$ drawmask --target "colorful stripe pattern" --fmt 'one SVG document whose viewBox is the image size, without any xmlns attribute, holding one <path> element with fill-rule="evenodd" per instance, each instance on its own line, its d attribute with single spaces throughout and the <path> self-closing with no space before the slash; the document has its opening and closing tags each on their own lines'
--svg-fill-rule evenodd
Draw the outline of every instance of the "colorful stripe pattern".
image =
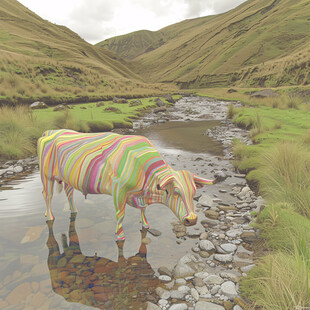
<svg viewBox="0 0 310 310">
<path fill-rule="evenodd" d="M 116 233 L 119 241 L 125 239 L 122 225 L 126 203 L 141 210 L 141 219 L 144 227 L 149 227 L 145 215 L 145 208 L 152 203 L 159 203 L 167 205 L 184 224 L 190 225 L 196 223 L 197 218 L 193 210 L 193 197 L 197 188 L 207 184 L 212 184 L 213 181 L 199 177 L 185 170 L 175 171 L 166 163 L 156 149 L 148 139 L 142 136 L 120 135 L 113 133 L 80 133 L 69 130 L 51 130 L 44 133 L 38 142 L 38 152 L 43 190 L 42 192 L 46 202 L 47 208 L 46 214 L 49 220 L 54 219 L 51 209 L 54 181 L 65 183 L 65 191 L 67 195 L 72 213 L 77 212 L 73 199 L 73 188 L 81 191 L 84 195 L 91 194 L 107 194 L 112 195 L 116 211 L 117 225 Z"/>
</svg>

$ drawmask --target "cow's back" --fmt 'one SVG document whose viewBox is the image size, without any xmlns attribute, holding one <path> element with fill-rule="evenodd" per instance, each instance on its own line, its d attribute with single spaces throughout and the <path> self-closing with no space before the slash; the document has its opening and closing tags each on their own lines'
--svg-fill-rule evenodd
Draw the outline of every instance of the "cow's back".
<svg viewBox="0 0 310 310">
<path fill-rule="evenodd" d="M 164 164 L 162 159 L 158 152 L 147 138 L 139 136 L 124 136 L 109 132 L 107 133 L 78 133 L 74 131 L 66 130 L 60 130 L 56 131 L 47 131 L 38 143 L 41 174 L 57 176 L 64 181 L 84 193 L 111 193 L 111 182 L 117 178 L 119 186 L 125 186 L 129 189 L 142 185 L 149 169 L 150 165 Z"/>
</svg>

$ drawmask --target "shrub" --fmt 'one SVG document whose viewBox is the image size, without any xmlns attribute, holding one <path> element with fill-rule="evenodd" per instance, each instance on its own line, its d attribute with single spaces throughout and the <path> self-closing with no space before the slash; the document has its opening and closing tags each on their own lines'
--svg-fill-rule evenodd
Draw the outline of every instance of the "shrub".
<svg viewBox="0 0 310 310">
<path fill-rule="evenodd" d="M 231 104 L 228 105 L 227 116 L 226 115 L 227 119 L 232 119 L 235 115 L 237 112 L 233 104 L 229 103 Z"/>
<path fill-rule="evenodd" d="M 47 128 L 49 124 L 45 124 L 37 118 L 33 116 L 32 111 L 28 107 L 22 106 L 18 106 L 14 108 L 10 107 L 4 107 L 0 108 L 0 157 L 5 158 L 13 158 L 11 159 L 23 158 L 36 153 L 36 148 L 37 140 Z"/>
<path fill-rule="evenodd" d="M 88 121 L 88 123 L 87 124 L 91 132 L 100 132 L 111 131 L 113 129 L 113 125 L 110 123 L 102 121 L 97 121 L 91 120 L 93 121 Z"/>
<path fill-rule="evenodd" d="M 310 217 L 310 152 L 308 148 L 301 144 L 290 142 L 283 142 L 263 154 L 261 160 L 261 166 L 258 171 L 258 179 L 262 191 L 271 202 L 284 202 L 291 203 L 299 213 Z"/>
<path fill-rule="evenodd" d="M 66 109 L 63 113 L 58 116 L 57 115 L 54 119 L 54 127 L 56 127 L 56 129 L 70 129 L 75 130 L 81 132 L 89 132 L 89 128 L 86 122 L 79 120 L 74 119 L 71 113 L 67 110 Z"/>
</svg>

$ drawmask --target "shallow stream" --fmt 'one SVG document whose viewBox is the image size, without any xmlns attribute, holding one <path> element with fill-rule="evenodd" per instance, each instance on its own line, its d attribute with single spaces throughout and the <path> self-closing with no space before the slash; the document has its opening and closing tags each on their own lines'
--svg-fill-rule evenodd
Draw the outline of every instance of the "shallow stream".
<svg viewBox="0 0 310 310">
<path fill-rule="evenodd" d="M 159 266 L 173 267 L 184 254 L 188 253 L 194 240 L 189 238 L 177 245 L 172 223 L 178 220 L 166 206 L 156 205 L 149 206 L 146 213 L 151 228 L 159 230 L 162 234 L 157 237 L 147 234 L 151 242 L 146 246 L 141 243 L 140 211 L 127 206 L 124 224 L 126 239 L 123 253 L 125 257 L 118 262 L 118 250 L 115 240 L 116 220 L 112 197 L 104 195 L 88 195 L 86 200 L 81 193 L 75 191 L 74 197 L 78 212 L 76 219 L 71 219 L 67 201 L 64 192 L 54 194 L 52 207 L 55 218 L 53 227 L 49 224 L 50 231 L 44 217 L 45 203 L 41 193 L 42 187 L 39 172 L 35 171 L 23 179 L 12 181 L 8 184 L 13 189 L 0 192 L 0 309 L 87 309 L 86 304 L 102 309 L 143 309 L 145 305 L 144 301 L 150 297 L 158 283 L 154 274 Z M 220 124 L 218 120 L 197 120 L 185 122 L 174 121 L 150 126 L 144 129 L 137 130 L 135 134 L 144 135 L 152 141 L 169 164 L 176 169 L 187 169 L 202 176 L 212 178 L 212 168 L 222 160 L 217 156 L 222 155 L 222 146 L 203 134 L 208 129 Z M 102 287 L 102 291 L 92 291 L 93 286 Z M 64 244 L 70 239 L 69 247 Z"/>
</svg>

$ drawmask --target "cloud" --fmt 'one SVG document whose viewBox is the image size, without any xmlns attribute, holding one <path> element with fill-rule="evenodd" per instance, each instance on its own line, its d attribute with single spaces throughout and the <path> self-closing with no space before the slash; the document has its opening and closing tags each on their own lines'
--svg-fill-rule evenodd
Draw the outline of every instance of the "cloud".
<svg viewBox="0 0 310 310">
<path fill-rule="evenodd" d="M 53 0 L 18 0 L 42 17 L 47 19 L 52 22 L 65 25 L 77 33 L 83 38 L 92 44 L 110 37 L 144 29 L 155 31 L 167 26 L 185 19 L 198 17 L 225 12 L 247 0 L 145 0 Z"/>
</svg>

